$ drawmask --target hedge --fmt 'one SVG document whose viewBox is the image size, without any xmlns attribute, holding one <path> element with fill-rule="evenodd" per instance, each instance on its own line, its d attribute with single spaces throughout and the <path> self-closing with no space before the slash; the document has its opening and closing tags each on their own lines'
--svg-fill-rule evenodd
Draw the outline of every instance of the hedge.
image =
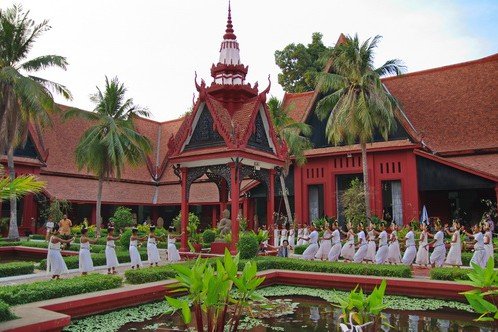
<svg viewBox="0 0 498 332">
<path fill-rule="evenodd" d="M 126 270 L 125 273 L 126 282 L 133 284 L 140 284 L 170 279 L 174 278 L 176 276 L 176 272 L 171 268 L 171 264 L 163 266 L 155 267 L 140 269 L 135 270 L 135 269 Z"/>
<path fill-rule="evenodd" d="M 114 275 L 90 274 L 91 275 L 75 277 L 68 279 L 53 280 L 36 282 L 29 284 L 24 284 L 4 286 L 0 287 L 0 300 L 12 306 L 50 299 L 87 293 L 117 288 L 122 285 L 122 277 Z"/>
<path fill-rule="evenodd" d="M 20 275 L 31 274 L 34 272 L 34 263 L 32 262 L 11 262 L 9 263 L 4 263 L 0 264 L 0 278 Z"/>
<path fill-rule="evenodd" d="M 294 247 L 294 254 L 298 255 L 302 255 L 303 253 L 309 245 L 298 245 Z"/>
<path fill-rule="evenodd" d="M 79 256 L 78 255 L 74 256 L 70 256 L 64 257 L 64 260 L 68 269 L 75 269 L 79 268 Z M 105 253 L 92 253 L 92 258 L 94 266 L 102 266 L 106 265 L 106 260 Z M 117 251 L 116 253 L 119 263 L 125 263 L 130 262 L 130 257 L 128 251 Z M 46 259 L 40 261 L 40 269 L 45 271 L 46 267 Z M 147 260 L 147 253 L 144 251 L 140 251 L 141 258 L 143 261 Z"/>
<path fill-rule="evenodd" d="M 471 252 L 462 252 L 462 257 L 461 255 L 462 260 L 462 264 L 465 266 L 470 266 L 470 262 L 473 255 L 473 253 Z M 498 266 L 498 254 L 495 252 L 494 256 L 495 266 Z"/>
<path fill-rule="evenodd" d="M 432 268 L 430 272 L 430 278 L 434 280 L 446 280 L 450 281 L 463 280 L 469 280 L 468 275 L 470 271 L 469 269 L 454 268 L 446 267 L 442 267 L 438 268 Z"/>
<path fill-rule="evenodd" d="M 2 322 L 10 320 L 15 318 L 15 316 L 11 313 L 10 308 L 8 304 L 2 301 L 0 301 L 0 322 Z"/>
</svg>

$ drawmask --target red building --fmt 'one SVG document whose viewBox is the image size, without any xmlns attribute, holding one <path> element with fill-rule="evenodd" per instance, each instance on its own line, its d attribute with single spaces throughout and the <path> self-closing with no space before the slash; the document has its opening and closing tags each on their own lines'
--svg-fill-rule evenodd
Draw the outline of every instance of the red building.
<svg viewBox="0 0 498 332">
<path fill-rule="evenodd" d="M 275 137 L 265 103 L 269 87 L 260 93 L 257 86 L 244 83 L 247 69 L 240 61 L 238 45 L 230 16 L 220 49 L 220 61 L 211 68 L 213 84 L 196 84 L 199 95 L 191 115 L 171 121 L 160 122 L 138 118 L 135 123 L 138 131 L 150 139 L 154 150 L 140 168 L 127 167 L 120 180 L 114 179 L 104 184 L 102 217 L 106 222 L 118 205 L 131 207 L 140 222 L 161 217 L 168 222 L 180 212 L 181 205 L 199 214 L 204 228 L 216 225 L 221 211 L 229 205 L 234 219 L 241 211 L 252 227 L 257 216 L 260 224 L 273 223 L 273 212 L 284 211 L 280 186 L 274 187 L 274 176 L 281 166 L 285 150 Z M 469 221 L 478 221 L 484 209 L 481 199 L 489 199 L 495 202 L 498 195 L 498 54 L 477 60 L 383 79 L 385 86 L 399 101 L 402 109 L 397 116 L 398 127 L 385 142 L 379 136 L 368 147 L 371 211 L 378 216 L 387 211 L 399 224 L 418 219 L 422 205 L 426 205 L 430 216 L 437 216 L 446 221 L 457 216 Z M 72 119 L 64 122 L 61 115 L 53 115 L 53 126 L 44 128 L 30 127 L 27 146 L 16 151 L 15 163 L 17 174 L 37 174 L 47 184 L 43 195 L 25 197 L 19 205 L 19 222 L 21 233 L 37 231 L 32 218 L 38 219 L 46 197 L 72 201 L 71 218 L 77 222 L 87 218 L 94 223 L 96 214 L 97 179 L 92 175 L 78 169 L 75 163 L 74 152 L 82 133 L 92 124 L 82 119 Z M 321 96 L 317 91 L 296 94 L 286 93 L 283 106 L 293 105 L 292 115 L 296 120 L 308 123 L 313 127 L 312 140 L 315 148 L 307 152 L 308 162 L 304 167 L 291 168 L 291 175 L 287 177 L 287 189 L 298 223 L 307 223 L 322 215 L 342 217 L 342 209 L 339 198 L 352 179 L 362 175 L 359 146 L 330 146 L 325 139 L 325 124 L 315 116 L 314 109 Z M 9 216 L 9 203 L 3 202 L 0 216 Z"/>
</svg>

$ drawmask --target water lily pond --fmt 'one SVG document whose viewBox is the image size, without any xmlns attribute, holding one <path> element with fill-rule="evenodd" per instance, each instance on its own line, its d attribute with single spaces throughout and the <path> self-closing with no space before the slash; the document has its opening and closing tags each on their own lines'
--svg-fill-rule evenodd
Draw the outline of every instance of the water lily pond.
<svg viewBox="0 0 498 332">
<path fill-rule="evenodd" d="M 330 291 L 306 288 L 283 286 L 276 286 L 260 289 L 261 294 L 277 301 L 276 309 L 266 310 L 257 310 L 256 318 L 246 318 L 240 329 L 256 332 L 271 331 L 341 331 L 339 326 L 341 311 L 329 303 L 334 294 Z M 390 308 L 385 313 L 391 327 L 383 331 L 467 331 L 471 332 L 476 331 L 482 332 L 495 331 L 493 325 L 473 322 L 475 315 L 467 305 L 458 302 L 418 299 L 394 296 L 385 296 Z M 73 322 L 66 330 L 71 331 L 178 331 L 184 331 L 185 327 L 178 316 L 165 315 L 168 306 L 164 301 L 116 311 L 101 315 L 96 315 Z"/>
</svg>

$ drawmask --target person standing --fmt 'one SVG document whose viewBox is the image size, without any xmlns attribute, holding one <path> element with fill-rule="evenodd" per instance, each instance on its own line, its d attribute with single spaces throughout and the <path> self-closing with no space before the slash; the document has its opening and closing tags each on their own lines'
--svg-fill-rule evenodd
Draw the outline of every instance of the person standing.
<svg viewBox="0 0 498 332">
<path fill-rule="evenodd" d="M 397 264 L 401 263 L 401 256 L 399 243 L 398 238 L 397 229 L 398 231 L 398 227 L 395 223 L 391 223 L 391 231 L 388 249 L 388 253 L 387 260 L 390 264 Z"/>
<path fill-rule="evenodd" d="M 386 262 L 388 254 L 388 235 L 385 229 L 385 224 L 381 222 L 380 228 L 381 232 L 380 232 L 378 240 L 379 242 L 379 247 L 376 254 L 375 260 L 376 264 L 383 264 Z"/>
<path fill-rule="evenodd" d="M 332 225 L 333 232 L 332 233 L 332 239 L 331 248 L 328 254 L 328 260 L 332 262 L 338 261 L 341 251 L 341 246 L 340 235 L 339 226 L 337 222 L 334 222 Z"/>
<path fill-rule="evenodd" d="M 346 241 L 343 246 L 341 250 L 341 255 L 340 255 L 344 260 L 345 262 L 349 262 L 353 260 L 354 259 L 355 251 L 354 241 L 355 235 L 354 233 L 352 224 L 349 222 L 347 225 L 348 232 L 341 232 L 346 235 Z"/>
<path fill-rule="evenodd" d="M 54 222 L 50 219 L 48 219 L 45 226 L 46 228 L 46 240 L 48 241 L 51 235 L 55 225 L 54 226 Z"/>
<path fill-rule="evenodd" d="M 376 249 L 376 236 L 374 228 L 372 223 L 370 223 L 367 229 L 368 230 L 367 237 L 368 242 L 367 247 L 367 253 L 364 259 L 366 262 L 370 262 L 374 263 L 375 261 Z"/>
<path fill-rule="evenodd" d="M 97 239 L 91 239 L 87 236 L 88 228 L 82 228 L 81 231 L 80 243 L 79 258 L 79 269 L 82 275 L 86 275 L 94 269 L 90 249 L 90 244 L 95 244 L 97 241 Z"/>
<path fill-rule="evenodd" d="M 484 235 L 482 232 L 481 226 L 477 223 L 473 228 L 473 233 L 470 233 L 464 230 L 464 231 L 468 236 L 473 238 L 475 242 L 474 249 L 474 253 L 470 262 L 470 267 L 472 267 L 472 263 L 476 264 L 483 268 L 487 265 L 487 256 L 486 251 L 484 245 Z"/>
<path fill-rule="evenodd" d="M 280 233 L 279 226 L 280 225 L 276 224 L 274 230 L 274 242 L 273 242 L 275 247 L 278 247 L 280 243 Z"/>
<path fill-rule="evenodd" d="M 176 238 L 171 234 L 176 231 L 176 230 L 174 226 L 170 226 L 168 230 L 168 245 L 167 249 L 168 259 L 169 262 L 177 262 L 181 260 L 181 258 L 178 250 L 175 244 L 176 240 Z"/>
<path fill-rule="evenodd" d="M 461 246 L 460 229 L 460 224 L 455 219 L 453 222 L 453 233 L 448 228 L 444 228 L 446 233 L 451 236 L 451 242 L 449 251 L 444 264 L 450 265 L 457 266 L 462 266 L 461 254 L 461 250 L 462 250 Z"/>
<path fill-rule="evenodd" d="M 295 244 L 295 230 L 294 225 L 291 225 L 289 230 L 288 243 L 290 247 L 290 248 L 294 248 Z"/>
<path fill-rule="evenodd" d="M 427 267 L 429 263 L 429 252 L 427 247 L 426 246 L 428 242 L 428 239 L 427 224 L 423 223 L 422 222 L 421 227 L 422 230 L 419 239 L 419 244 L 415 262 L 419 265 Z"/>
<path fill-rule="evenodd" d="M 307 227 L 310 233 L 308 237 L 303 237 L 303 240 L 310 244 L 309 245 L 303 253 L 302 255 L 303 259 L 308 260 L 313 260 L 319 248 L 318 243 L 319 234 L 316 230 L 314 225 L 313 224 Z"/>
<path fill-rule="evenodd" d="M 408 227 L 408 231 L 406 235 L 404 240 L 405 242 L 405 251 L 402 259 L 402 263 L 405 265 L 412 265 L 416 257 L 417 252 L 416 248 L 415 237 L 411 223 L 406 226 Z"/>
<path fill-rule="evenodd" d="M 139 241 L 143 241 L 145 239 L 138 236 L 138 229 L 136 228 L 132 228 L 132 234 L 130 238 L 129 253 L 130 254 L 131 268 L 133 269 L 136 267 L 138 270 L 142 265 L 142 263 L 139 251 L 138 252 L 138 247 Z"/>
<path fill-rule="evenodd" d="M 59 230 L 57 224 L 52 230 L 51 237 L 50 235 L 49 241 L 47 257 L 47 273 L 52 273 L 52 279 L 60 279 L 60 275 L 68 272 L 66 264 L 62 256 L 61 251 L 61 243 L 68 243 L 74 239 L 70 239 L 66 240 L 58 237 Z"/>
<path fill-rule="evenodd" d="M 320 241 L 319 248 L 315 256 L 316 259 L 323 260 L 327 260 L 328 256 L 328 254 L 331 248 L 331 244 L 332 232 L 328 223 L 325 223 L 323 236 Z"/>
<path fill-rule="evenodd" d="M 116 269 L 119 265 L 119 264 L 115 250 L 115 242 L 113 241 L 119 240 L 121 237 L 121 233 L 118 237 L 114 237 L 114 228 L 110 227 L 109 229 L 108 227 L 108 233 L 105 251 L 107 270 L 108 268 L 108 274 L 116 274 Z"/>
<path fill-rule="evenodd" d="M 62 219 L 59 222 L 59 232 L 62 238 L 67 240 L 67 239 L 71 238 L 71 234 L 72 220 L 68 219 L 66 214 L 64 214 Z M 65 249 L 68 249 L 70 245 L 70 242 L 66 242 L 68 243 L 65 243 Z"/>
<path fill-rule="evenodd" d="M 162 238 L 155 235 L 155 227 L 151 225 L 147 241 L 147 249 L 148 261 L 151 267 L 155 264 L 157 266 L 160 261 L 160 257 L 159 252 L 157 246 L 157 241 Z"/>
<path fill-rule="evenodd" d="M 440 222 L 436 220 L 435 227 L 437 232 L 434 236 L 434 240 L 427 244 L 426 247 L 433 245 L 434 249 L 432 254 L 430 256 L 430 262 L 433 267 L 442 267 L 445 260 L 446 252 L 444 241 L 444 234 Z"/>
<path fill-rule="evenodd" d="M 363 226 L 360 222 L 357 228 L 358 230 L 357 236 L 358 238 L 358 242 L 354 245 L 356 245 L 358 249 L 355 254 L 353 258 L 353 262 L 358 263 L 362 263 L 367 253 L 368 245 L 363 227 Z"/>
</svg>

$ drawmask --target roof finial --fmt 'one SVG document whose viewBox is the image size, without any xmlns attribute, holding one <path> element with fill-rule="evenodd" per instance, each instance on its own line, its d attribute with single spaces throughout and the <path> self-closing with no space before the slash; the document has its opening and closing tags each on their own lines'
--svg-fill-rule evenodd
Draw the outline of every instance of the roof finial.
<svg viewBox="0 0 498 332">
<path fill-rule="evenodd" d="M 231 39 L 235 40 L 236 38 L 236 34 L 235 36 L 232 23 L 231 12 L 231 4 L 230 0 L 229 1 L 228 12 L 228 16 L 225 34 L 223 38 L 226 39 Z"/>
</svg>

